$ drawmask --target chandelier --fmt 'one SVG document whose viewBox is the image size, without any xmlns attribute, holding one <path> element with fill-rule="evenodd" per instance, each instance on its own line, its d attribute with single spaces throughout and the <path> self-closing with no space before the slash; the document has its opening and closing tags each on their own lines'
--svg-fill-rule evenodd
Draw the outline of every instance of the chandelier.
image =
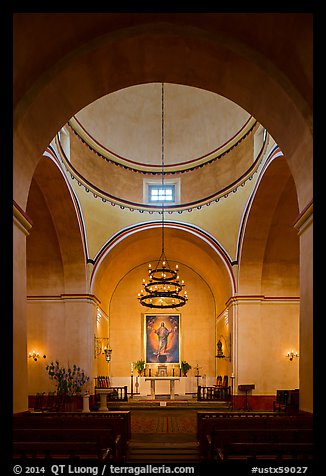
<svg viewBox="0 0 326 476">
<path fill-rule="evenodd" d="M 162 200 L 161 216 L 162 214 L 161 239 L 162 245 L 161 254 L 155 266 L 148 264 L 148 280 L 143 279 L 142 288 L 138 295 L 138 299 L 141 305 L 151 308 L 165 309 L 166 308 L 177 308 L 185 305 L 188 299 L 186 290 L 181 294 L 185 285 L 184 281 L 180 280 L 179 273 L 178 264 L 175 265 L 175 269 L 171 269 L 165 254 L 164 243 L 164 203 Z M 164 190 L 164 138 L 164 84 L 162 83 L 162 135 L 162 190 Z"/>
</svg>

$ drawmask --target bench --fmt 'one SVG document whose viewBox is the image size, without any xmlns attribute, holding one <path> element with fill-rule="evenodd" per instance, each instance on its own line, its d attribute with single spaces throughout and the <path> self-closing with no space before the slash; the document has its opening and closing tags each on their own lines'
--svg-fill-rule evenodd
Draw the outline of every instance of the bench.
<svg viewBox="0 0 326 476">
<path fill-rule="evenodd" d="M 13 441 L 13 458 L 16 459 L 40 458 L 55 459 L 63 459 L 67 458 L 72 459 L 79 459 L 83 458 L 90 459 L 94 459 L 103 461 L 107 461 L 105 450 L 101 453 L 96 442 L 80 441 L 63 442 L 59 441 L 28 441 L 21 442 Z"/>
<path fill-rule="evenodd" d="M 43 428 L 39 429 L 33 428 L 27 429 L 13 429 L 13 457 L 16 458 L 40 457 L 57 458 L 67 457 L 72 458 L 83 458 L 97 459 L 104 461 L 119 462 L 123 459 L 120 435 L 116 436 L 112 430 L 108 429 L 75 429 L 67 428 L 63 429 Z"/>
<path fill-rule="evenodd" d="M 208 458 L 214 450 L 210 446 L 209 441 L 213 441 L 212 434 L 218 430 L 228 431 L 241 429 L 246 430 L 269 430 L 296 429 L 302 429 L 306 428 L 312 430 L 313 426 L 313 419 L 311 414 L 303 414 L 289 415 L 284 413 L 260 412 L 197 412 L 197 437 L 201 452 L 202 458 Z"/>
<path fill-rule="evenodd" d="M 299 427 L 312 428 L 313 422 L 313 418 L 311 414 L 292 414 L 268 412 L 221 412 L 205 411 L 207 412 L 197 411 L 197 436 L 198 440 L 215 428 L 248 428 L 250 427 L 264 428 L 284 427 L 286 424 L 290 425 L 294 424 Z"/>
<path fill-rule="evenodd" d="M 211 434 L 206 436 L 206 446 L 203 447 L 202 458 L 206 460 L 222 460 L 225 446 L 231 443 L 238 443 L 247 442 L 254 443 L 258 442 L 271 443 L 294 443 L 298 442 L 303 443 L 313 443 L 313 430 L 308 428 L 287 428 L 269 429 L 265 428 L 259 429 L 250 429 L 222 429 L 214 430 Z"/>
<path fill-rule="evenodd" d="M 20 429 L 58 429 L 63 435 L 67 429 L 81 430 L 85 429 L 90 430 L 111 430 L 116 438 L 119 437 L 119 452 L 121 448 L 121 456 L 118 452 L 119 457 L 124 458 L 126 454 L 128 441 L 131 435 L 131 415 L 130 411 L 110 411 L 112 412 L 100 413 L 53 413 L 49 414 L 45 413 L 39 414 L 35 414 L 31 412 L 27 412 L 23 414 L 14 415 L 13 422 L 13 427 L 14 431 Z"/>
<path fill-rule="evenodd" d="M 313 443 L 305 442 L 278 442 L 274 443 L 266 442 L 233 442 L 225 445 L 220 454 L 222 461 L 239 459 L 246 460 L 258 459 L 283 460 L 313 460 Z"/>
</svg>

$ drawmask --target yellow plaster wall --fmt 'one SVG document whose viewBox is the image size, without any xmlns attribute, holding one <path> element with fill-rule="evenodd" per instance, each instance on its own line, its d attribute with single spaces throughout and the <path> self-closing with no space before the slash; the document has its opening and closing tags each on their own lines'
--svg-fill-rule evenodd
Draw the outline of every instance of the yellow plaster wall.
<svg viewBox="0 0 326 476">
<path fill-rule="evenodd" d="M 254 383 L 256 387 L 253 393 L 258 395 L 275 394 L 277 389 L 290 389 L 299 388 L 299 358 L 290 362 L 286 355 L 291 350 L 298 351 L 299 339 L 299 301 L 279 300 L 268 300 L 262 301 L 258 300 L 239 301 L 237 313 L 237 330 L 235 341 L 237 346 L 236 377 L 236 384 L 249 384 Z"/>
<path fill-rule="evenodd" d="M 92 381 L 96 370 L 94 364 L 94 336 L 96 327 L 96 307 L 94 303 L 83 300 L 66 300 L 54 299 L 46 301 L 28 301 L 27 309 L 28 323 L 27 333 L 28 339 L 28 352 L 34 350 L 40 353 L 41 357 L 37 363 L 28 358 L 28 376 L 29 380 L 28 393 L 32 394 L 36 392 L 50 391 L 55 389 L 54 383 L 50 379 L 45 369 L 45 364 L 58 360 L 64 366 L 75 364 L 83 369 Z M 47 359 L 41 358 L 44 353 Z"/>
</svg>

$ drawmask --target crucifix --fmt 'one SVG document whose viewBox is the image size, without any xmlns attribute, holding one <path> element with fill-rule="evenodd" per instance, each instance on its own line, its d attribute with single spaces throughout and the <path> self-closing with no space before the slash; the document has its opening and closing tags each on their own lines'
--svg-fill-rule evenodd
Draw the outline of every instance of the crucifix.
<svg viewBox="0 0 326 476">
<path fill-rule="evenodd" d="M 199 367 L 198 364 L 197 362 L 196 369 L 196 373 L 195 377 L 197 378 L 197 389 L 199 385 L 199 379 L 201 376 L 199 373 L 199 369 L 203 368 L 201 367 Z"/>
</svg>

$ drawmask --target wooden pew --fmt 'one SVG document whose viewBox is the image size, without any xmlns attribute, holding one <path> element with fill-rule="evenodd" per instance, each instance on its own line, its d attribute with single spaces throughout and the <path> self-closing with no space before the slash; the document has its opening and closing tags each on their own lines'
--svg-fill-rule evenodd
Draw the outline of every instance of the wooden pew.
<svg viewBox="0 0 326 476">
<path fill-rule="evenodd" d="M 209 435 L 207 435 L 206 444 L 203 448 L 203 460 L 223 460 L 223 454 L 225 446 L 230 443 L 240 443 L 245 442 L 256 443 L 256 442 L 263 443 L 277 443 L 281 442 L 286 443 L 294 443 L 298 442 L 303 443 L 313 443 L 313 430 L 310 428 L 284 428 L 272 429 L 268 428 L 256 429 L 251 428 L 243 429 L 216 429 Z"/>
<path fill-rule="evenodd" d="M 108 429 L 73 429 L 69 428 L 61 429 L 44 428 L 38 429 L 32 428 L 26 429 L 13 429 L 14 458 L 24 457 L 42 454 L 54 458 L 64 456 L 70 457 L 73 455 L 76 457 L 87 456 L 105 461 L 117 462 L 122 460 L 122 452 L 120 436 L 116 436 L 112 430 Z"/>
<path fill-rule="evenodd" d="M 18 429 L 46 429 L 59 430 L 62 434 L 68 429 L 81 430 L 85 429 L 92 430 L 111 430 L 114 434 L 116 438 L 119 437 L 119 450 L 118 454 L 120 458 L 124 459 L 126 454 L 128 441 L 131 435 L 131 416 L 130 411 L 114 411 L 101 414 L 89 413 L 75 413 L 35 414 L 27 412 L 13 417 L 13 425 L 14 431 Z"/>
<path fill-rule="evenodd" d="M 63 459 L 67 458 L 72 459 L 79 459 L 83 458 L 90 459 L 94 459 L 102 461 L 111 461 L 107 456 L 104 448 L 102 453 L 98 447 L 97 443 L 93 441 L 64 441 L 66 442 L 58 441 L 13 441 L 13 459 L 26 459 L 31 458 L 36 459 L 40 458 L 55 459 Z"/>
<path fill-rule="evenodd" d="M 255 459 L 284 460 L 313 460 L 313 443 L 305 442 L 278 442 L 274 443 L 266 442 L 233 442 L 226 444 L 221 452 L 221 460 L 225 461 L 230 459 L 235 460 L 251 460 Z"/>
<path fill-rule="evenodd" d="M 285 424 L 292 425 L 294 424 L 299 427 L 312 428 L 313 422 L 312 415 L 302 414 L 289 415 L 284 413 L 264 412 L 215 412 L 209 411 L 207 412 L 197 411 L 197 437 L 199 441 L 203 437 L 208 433 L 215 428 L 247 428 L 252 427 L 265 428 L 284 427 Z"/>
<path fill-rule="evenodd" d="M 66 427 L 81 428 L 86 426 L 89 428 L 111 428 L 124 435 L 129 439 L 131 435 L 131 412 L 128 410 L 124 411 L 111 411 L 103 413 L 93 412 L 88 413 L 74 412 L 71 413 L 67 412 L 54 412 L 50 414 L 44 413 L 39 413 L 27 412 L 18 415 L 14 415 L 13 420 L 13 427 L 16 428 L 47 427 L 51 424 L 51 427 Z"/>
<path fill-rule="evenodd" d="M 209 458 L 214 449 L 210 446 L 213 440 L 212 435 L 215 430 L 222 430 L 227 431 L 239 429 L 250 430 L 248 429 L 263 430 L 279 430 L 287 428 L 298 429 L 306 428 L 313 429 L 313 419 L 311 414 L 303 414 L 289 415 L 284 413 L 260 412 L 197 412 L 197 438 L 199 442 L 201 453 L 203 459 Z"/>
</svg>

